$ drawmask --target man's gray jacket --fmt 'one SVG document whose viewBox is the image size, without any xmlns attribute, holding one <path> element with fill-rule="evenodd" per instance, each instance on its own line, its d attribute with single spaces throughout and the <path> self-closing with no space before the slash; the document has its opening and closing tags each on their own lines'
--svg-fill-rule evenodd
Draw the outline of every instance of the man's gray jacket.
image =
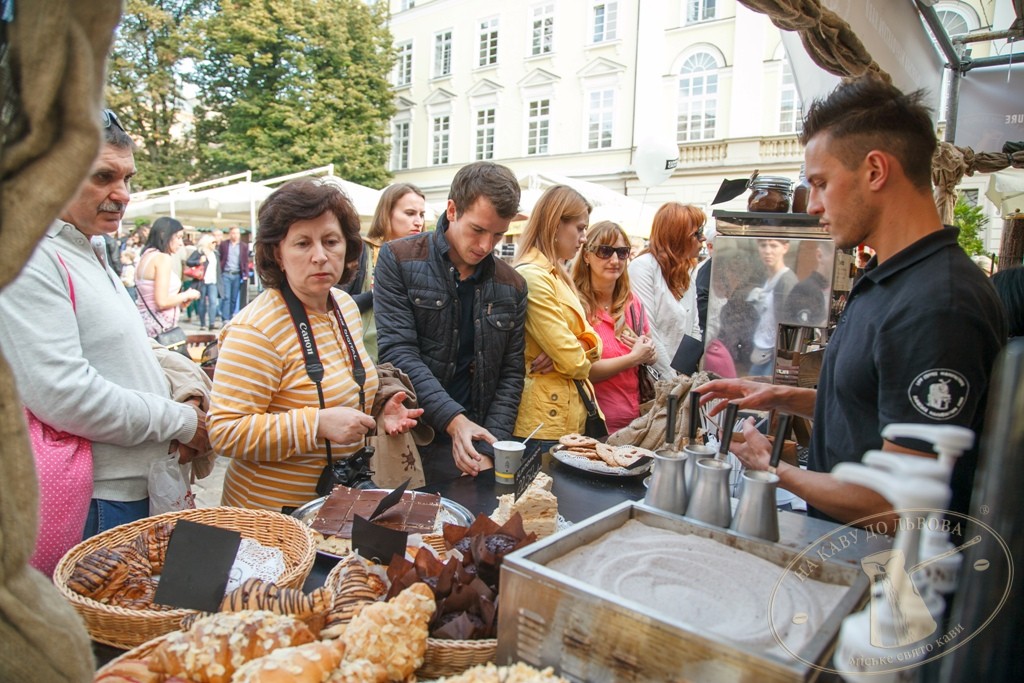
<svg viewBox="0 0 1024 683">
<path fill-rule="evenodd" d="M 481 262 L 473 307 L 474 328 L 474 359 L 472 367 L 472 406 L 462 407 L 447 392 L 455 372 L 458 352 L 460 306 L 456 291 L 457 272 L 448 257 L 447 224 L 441 220 L 437 230 L 385 243 L 380 250 L 374 277 L 374 310 L 378 333 L 379 360 L 399 368 L 411 378 L 426 421 L 439 433 L 459 414 L 467 412 L 499 440 L 511 438 L 524 384 L 525 319 L 527 298 L 526 281 L 508 264 L 490 255 Z"/>
</svg>

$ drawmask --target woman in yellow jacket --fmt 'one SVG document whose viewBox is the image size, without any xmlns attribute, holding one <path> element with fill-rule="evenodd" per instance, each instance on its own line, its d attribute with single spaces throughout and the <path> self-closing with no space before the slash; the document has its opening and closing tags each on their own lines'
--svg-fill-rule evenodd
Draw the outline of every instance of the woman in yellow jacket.
<svg viewBox="0 0 1024 683">
<path fill-rule="evenodd" d="M 554 186 L 545 191 L 537 203 L 519 240 L 515 267 L 528 283 L 525 359 L 527 372 L 514 433 L 519 438 L 525 437 L 543 422 L 535 438 L 542 442 L 554 442 L 565 434 L 584 431 L 587 413 L 574 380 L 579 380 L 592 401 L 595 393 L 588 378 L 592 363 L 601 359 L 601 341 L 588 320 L 565 264 L 574 257 L 585 240 L 591 207 L 584 197 L 570 187 Z M 550 447 L 548 443 L 541 443 L 542 448 Z"/>
</svg>

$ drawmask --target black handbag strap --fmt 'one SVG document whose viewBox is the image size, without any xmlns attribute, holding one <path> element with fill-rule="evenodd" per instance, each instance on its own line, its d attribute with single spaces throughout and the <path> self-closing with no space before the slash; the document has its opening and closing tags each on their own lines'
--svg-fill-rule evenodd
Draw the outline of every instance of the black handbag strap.
<svg viewBox="0 0 1024 683">
<path fill-rule="evenodd" d="M 144 296 L 140 293 L 138 296 L 138 300 L 142 301 L 147 311 L 156 324 L 161 328 L 161 333 L 167 332 L 173 328 L 169 327 L 165 327 L 161 321 L 153 312 L 148 305 Z"/>
<path fill-rule="evenodd" d="M 307 374 L 316 387 L 320 408 L 325 409 L 322 381 L 324 376 L 324 368 L 320 360 L 316 344 L 305 308 L 286 282 L 282 282 L 281 291 L 296 330 Z M 353 375 L 358 387 L 360 410 L 365 413 L 365 389 L 366 373 L 353 338 L 333 295 L 328 293 L 328 302 L 338 321 L 353 367 Z M 333 460 L 330 441 L 325 439 L 327 466 L 333 466 Z"/>
<path fill-rule="evenodd" d="M 580 395 L 589 417 L 593 417 L 598 415 L 597 406 L 591 399 L 585 389 L 582 381 L 573 379 L 573 380 Z"/>
</svg>

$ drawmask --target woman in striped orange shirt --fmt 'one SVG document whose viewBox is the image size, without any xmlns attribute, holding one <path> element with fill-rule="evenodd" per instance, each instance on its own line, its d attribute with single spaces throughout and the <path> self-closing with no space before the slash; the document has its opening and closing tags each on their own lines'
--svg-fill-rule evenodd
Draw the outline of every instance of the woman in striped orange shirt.
<svg viewBox="0 0 1024 683">
<path fill-rule="evenodd" d="M 223 329 L 208 423 L 211 444 L 218 453 L 232 458 L 224 482 L 222 504 L 278 510 L 286 506 L 298 506 L 316 497 L 316 483 L 326 463 L 326 441 L 330 441 L 333 458 L 346 458 L 360 449 L 375 420 L 370 414 L 380 381 L 362 342 L 362 327 L 358 308 L 350 296 L 331 287 L 350 276 L 358 262 L 361 245 L 358 214 L 338 187 L 313 180 L 297 180 L 280 187 L 260 208 L 254 259 L 265 290 Z M 384 414 L 384 428 L 391 435 L 413 428 L 422 410 L 404 408 L 405 394 L 400 392 L 377 409 Z M 323 409 L 316 386 L 306 371 L 306 360 L 298 336 L 300 328 L 309 329 L 323 368 Z M 284 296 L 292 292 L 309 322 L 307 327 L 299 314 L 294 321 Z M 355 377 L 356 355 L 366 373 L 361 388 Z"/>
</svg>

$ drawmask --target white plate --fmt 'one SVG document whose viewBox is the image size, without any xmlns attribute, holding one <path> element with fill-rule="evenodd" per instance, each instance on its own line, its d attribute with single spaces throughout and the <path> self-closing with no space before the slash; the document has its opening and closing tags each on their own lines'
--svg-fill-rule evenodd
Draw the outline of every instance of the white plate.
<svg viewBox="0 0 1024 683">
<path fill-rule="evenodd" d="M 579 470 L 611 476 L 630 477 L 645 474 L 649 471 L 653 461 L 628 471 L 625 467 L 612 467 L 599 460 L 594 460 L 566 452 L 556 446 L 552 448 L 551 455 L 561 463 Z"/>
</svg>

